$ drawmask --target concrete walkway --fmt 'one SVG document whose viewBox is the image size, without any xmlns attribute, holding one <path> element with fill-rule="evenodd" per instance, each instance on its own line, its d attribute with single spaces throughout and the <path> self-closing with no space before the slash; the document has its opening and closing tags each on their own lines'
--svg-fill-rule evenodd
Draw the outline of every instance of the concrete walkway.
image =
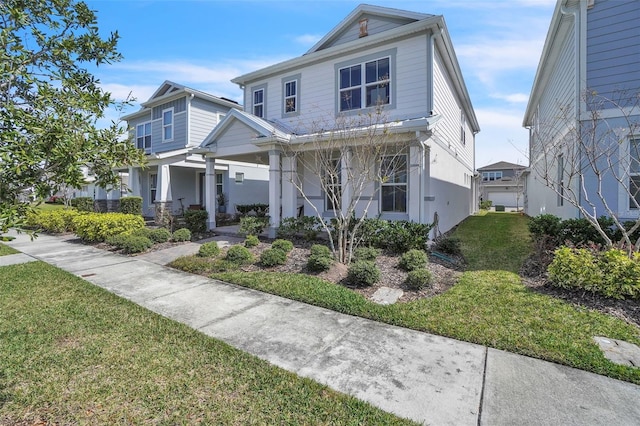
<svg viewBox="0 0 640 426">
<path fill-rule="evenodd" d="M 336 390 L 353 395 L 385 410 L 428 425 L 640 425 L 640 386 L 555 364 L 459 341 L 388 325 L 350 316 L 199 276 L 176 271 L 158 264 L 176 255 L 171 253 L 125 257 L 80 244 L 69 238 L 42 235 L 32 242 L 27 236 L 19 235 L 9 245 L 35 259 L 50 263 L 164 316 L 174 319 L 288 370 L 325 384 Z M 0 257 L 4 264 L 28 260 L 23 254 Z M 227 242 L 230 237 L 215 237 Z"/>
</svg>

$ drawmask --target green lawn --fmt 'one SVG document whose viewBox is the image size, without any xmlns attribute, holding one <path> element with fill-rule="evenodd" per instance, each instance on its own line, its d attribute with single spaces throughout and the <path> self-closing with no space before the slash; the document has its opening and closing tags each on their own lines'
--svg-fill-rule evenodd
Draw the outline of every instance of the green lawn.
<svg viewBox="0 0 640 426">
<path fill-rule="evenodd" d="M 285 371 L 171 320 L 164 318 L 52 266 L 39 262 L 0 267 L 0 424 L 120 424 L 353 424 L 411 424 L 362 402 Z"/>
<path fill-rule="evenodd" d="M 20 252 L 10 247 L 1 243 L 0 244 L 0 256 L 8 255 L 13 254 L 19 253 Z"/>
<path fill-rule="evenodd" d="M 263 272 L 248 273 L 232 272 L 213 274 L 212 277 L 345 313 L 418 330 L 434 333 L 555 362 L 640 384 L 640 369 L 616 365 L 607 360 L 592 340 L 592 336 L 601 335 L 640 344 L 640 330 L 614 317 L 575 307 L 555 298 L 537 293 L 525 287 L 516 272 L 530 251 L 526 217 L 516 214 L 490 213 L 483 216 L 470 217 L 457 228 L 454 234 L 462 240 L 462 249 L 467 259 L 469 268 L 454 287 L 447 292 L 433 298 L 385 306 L 375 304 L 344 287 L 305 275 Z"/>
</svg>

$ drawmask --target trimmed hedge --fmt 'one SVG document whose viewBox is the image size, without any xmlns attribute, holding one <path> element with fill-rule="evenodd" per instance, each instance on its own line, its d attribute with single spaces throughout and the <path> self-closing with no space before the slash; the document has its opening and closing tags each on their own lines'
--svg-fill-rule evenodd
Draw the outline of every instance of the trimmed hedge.
<svg viewBox="0 0 640 426">
<path fill-rule="evenodd" d="M 177 230 L 172 234 L 172 240 L 175 242 L 186 242 L 191 240 L 191 235 L 192 237 L 190 230 L 186 228 L 181 228 Z"/>
<path fill-rule="evenodd" d="M 71 200 L 71 206 L 75 207 L 79 211 L 90 212 L 94 212 L 94 202 L 93 198 L 89 197 L 78 197 Z"/>
<path fill-rule="evenodd" d="M 101 242 L 112 236 L 125 233 L 130 234 L 137 230 L 144 228 L 145 225 L 144 220 L 141 216 L 129 214 L 117 213 L 85 213 L 75 217 L 72 222 L 76 235 L 86 241 L 94 241 Z"/>
<path fill-rule="evenodd" d="M 258 246 L 260 241 L 259 240 L 257 236 L 253 235 L 248 235 L 245 240 L 244 242 L 244 246 L 248 248 Z"/>
<path fill-rule="evenodd" d="M 216 241 L 212 241 L 203 244 L 199 247 L 198 256 L 201 257 L 213 257 L 217 256 L 220 252 L 220 249 Z"/>
<path fill-rule="evenodd" d="M 399 267 L 407 271 L 411 271 L 419 269 L 424 269 L 428 263 L 428 259 L 427 255 L 424 251 L 416 249 L 412 249 L 402 255 L 399 263 Z"/>
<path fill-rule="evenodd" d="M 206 210 L 186 210 L 184 213 L 185 226 L 193 233 L 202 233 L 206 232 L 207 225 L 208 213 Z"/>
<path fill-rule="evenodd" d="M 226 260 L 233 262 L 237 264 L 248 264 L 252 263 L 254 259 L 252 253 L 245 247 L 241 245 L 232 245 L 228 250 L 226 256 Z"/>
<path fill-rule="evenodd" d="M 142 209 L 143 201 L 142 197 L 136 196 L 127 196 L 129 197 L 124 197 L 120 199 L 120 203 L 119 212 L 127 214 L 132 214 L 142 216 Z"/>
<path fill-rule="evenodd" d="M 81 213 L 74 209 L 60 209 L 58 210 L 31 211 L 27 212 L 25 225 L 30 228 L 37 229 L 51 233 L 73 232 L 75 229 L 73 222 L 74 219 L 80 215 L 85 213 Z"/>
<path fill-rule="evenodd" d="M 373 261 L 358 261 L 349 265 L 347 275 L 348 281 L 355 285 L 371 286 L 380 280 L 381 273 Z"/>
<path fill-rule="evenodd" d="M 262 252 L 260 258 L 260 263 L 266 267 L 270 267 L 280 265 L 285 265 L 287 258 L 287 253 L 279 248 L 271 248 Z"/>
<path fill-rule="evenodd" d="M 273 240 L 272 247 L 274 249 L 278 249 L 286 253 L 290 252 L 292 251 L 294 247 L 292 242 L 284 239 L 278 239 L 274 241 Z"/>
<path fill-rule="evenodd" d="M 420 268 L 412 270 L 408 274 L 405 283 L 408 288 L 414 290 L 419 290 L 430 286 L 432 281 L 432 275 L 430 271 L 424 268 Z"/>
</svg>

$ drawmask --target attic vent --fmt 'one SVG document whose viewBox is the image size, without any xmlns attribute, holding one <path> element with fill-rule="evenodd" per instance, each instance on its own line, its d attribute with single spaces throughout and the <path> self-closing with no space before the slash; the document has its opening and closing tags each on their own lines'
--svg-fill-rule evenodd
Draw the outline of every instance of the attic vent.
<svg viewBox="0 0 640 426">
<path fill-rule="evenodd" d="M 368 36 L 368 19 L 366 18 L 359 21 L 359 37 L 361 38 L 367 36 Z"/>
</svg>

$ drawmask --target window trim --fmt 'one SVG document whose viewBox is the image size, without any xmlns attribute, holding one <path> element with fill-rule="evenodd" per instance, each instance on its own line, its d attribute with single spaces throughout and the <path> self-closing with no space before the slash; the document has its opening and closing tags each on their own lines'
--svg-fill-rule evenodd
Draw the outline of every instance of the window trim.
<svg viewBox="0 0 640 426">
<path fill-rule="evenodd" d="M 366 106 L 366 88 L 375 83 L 366 84 L 366 63 L 382 59 L 389 58 L 389 103 L 382 106 L 386 109 L 396 109 L 396 85 L 397 79 L 396 64 L 397 48 L 394 48 L 382 51 L 351 59 L 351 60 L 341 62 L 334 65 L 334 77 L 335 115 L 356 115 L 368 110 L 376 109 L 376 106 Z M 342 111 L 340 108 L 341 101 L 341 97 L 340 93 L 345 90 L 340 88 L 340 71 L 346 68 L 361 65 L 361 82 L 359 86 L 361 89 L 361 107 Z"/>
<path fill-rule="evenodd" d="M 158 172 L 149 172 L 148 178 L 149 178 L 149 191 L 150 203 L 148 204 L 155 204 L 155 200 L 157 195 L 157 180 Z M 155 182 L 153 186 L 152 185 L 153 180 L 152 176 L 155 176 Z"/>
<path fill-rule="evenodd" d="M 636 143 L 639 154 L 636 162 L 640 163 L 640 135 L 630 135 L 628 139 L 627 146 L 627 154 L 629 163 L 628 170 L 628 179 L 627 188 L 629 193 L 625 195 L 627 211 L 632 213 L 636 215 L 640 213 L 640 209 L 632 205 L 631 200 L 632 196 L 631 191 L 631 181 L 633 177 L 640 177 L 640 164 L 638 167 L 638 172 L 632 172 L 632 161 L 634 161 L 631 153 L 633 144 Z"/>
<path fill-rule="evenodd" d="M 407 214 L 409 209 L 409 201 L 408 197 L 409 191 L 409 159 L 408 154 L 404 153 L 392 155 L 385 155 L 380 158 L 380 166 L 382 169 L 382 163 L 386 158 L 390 158 L 392 161 L 403 156 L 405 164 L 405 182 L 386 182 L 382 181 L 380 184 L 380 203 L 379 207 L 382 214 Z M 390 210 L 384 210 L 384 206 L 383 187 L 397 187 L 399 186 L 404 186 L 405 202 L 404 211 Z"/>
<path fill-rule="evenodd" d="M 152 122 L 148 121 L 136 125 L 136 147 L 139 149 L 143 149 L 147 152 L 151 150 L 152 138 Z M 138 130 L 141 126 L 143 132 L 142 136 L 138 136 Z M 145 131 L 147 125 L 149 127 L 149 131 L 148 136 Z M 147 148 L 146 139 L 148 137 L 149 145 Z M 142 140 L 142 144 L 138 143 L 141 138 Z"/>
<path fill-rule="evenodd" d="M 301 81 L 301 74 L 296 74 L 281 79 L 282 87 L 282 118 L 292 117 L 300 115 L 300 103 L 301 95 L 300 97 Z M 291 82 L 295 82 L 296 92 L 294 96 L 287 97 L 286 87 L 288 83 L 293 83 Z M 295 101 L 296 110 L 287 112 L 287 99 L 293 97 Z"/>
<path fill-rule="evenodd" d="M 482 174 L 482 182 L 492 182 L 503 179 L 503 171 L 499 170 L 501 171 L 483 171 Z M 493 177 L 493 179 L 490 178 Z"/>
<path fill-rule="evenodd" d="M 216 195 L 216 204 L 218 199 L 218 198 L 221 193 L 224 194 L 224 171 L 216 171 L 215 174 Z M 218 178 L 220 175 L 220 182 L 218 182 Z M 222 188 L 219 192 L 218 188 Z"/>
<path fill-rule="evenodd" d="M 162 110 L 162 116 L 161 114 L 162 124 L 162 142 L 169 142 L 174 140 L 174 136 L 175 114 L 174 107 L 170 107 Z M 171 112 L 171 123 L 166 125 L 165 121 L 165 113 Z M 166 129 L 169 128 L 171 132 L 170 138 L 166 138 Z"/>
<path fill-rule="evenodd" d="M 266 119 L 267 115 L 267 84 L 260 85 L 254 86 L 250 88 L 250 97 L 251 95 L 250 102 L 251 108 L 250 112 L 254 115 L 261 118 Z M 262 91 L 262 103 L 257 105 L 255 102 L 255 93 L 261 91 Z M 255 114 L 255 107 L 260 104 L 262 107 L 262 115 Z"/>
</svg>

